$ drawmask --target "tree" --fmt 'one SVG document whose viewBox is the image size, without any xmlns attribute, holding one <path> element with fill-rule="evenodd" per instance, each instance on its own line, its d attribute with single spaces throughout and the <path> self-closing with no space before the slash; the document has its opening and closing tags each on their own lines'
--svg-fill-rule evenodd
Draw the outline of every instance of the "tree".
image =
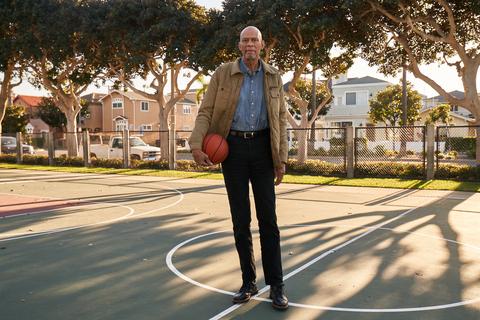
<svg viewBox="0 0 480 320">
<path fill-rule="evenodd" d="M 402 105 L 402 85 L 392 85 L 387 87 L 383 90 L 378 92 L 374 98 L 369 101 L 370 108 L 369 115 L 372 122 L 375 123 L 382 122 L 389 126 L 400 126 L 413 125 L 419 118 L 419 112 L 422 106 L 422 97 L 416 90 L 412 90 L 411 85 L 407 84 L 407 123 L 403 123 L 402 114 L 403 114 Z"/>
<path fill-rule="evenodd" d="M 37 107 L 37 116 L 50 126 L 54 128 L 58 128 L 64 131 L 67 127 L 67 119 L 64 113 L 60 109 L 56 103 L 55 99 L 51 98 L 43 98 L 41 103 Z M 80 116 L 84 116 L 88 114 L 88 103 L 82 98 L 80 103 L 82 107 L 80 112 Z"/>
<path fill-rule="evenodd" d="M 29 24 L 21 31 L 30 37 L 32 48 L 29 52 L 29 67 L 33 77 L 29 80 L 38 87 L 42 86 L 51 92 L 55 105 L 65 114 L 67 131 L 72 134 L 67 135 L 67 146 L 68 156 L 78 156 L 77 117 L 82 108 L 80 96 L 95 79 L 105 66 L 108 57 L 102 55 L 99 49 L 104 43 L 102 29 L 108 7 L 106 1 L 98 0 L 85 0 L 81 1 L 71 0 L 47 0 L 43 1 L 25 0 L 23 3 L 30 8 Z"/>
<path fill-rule="evenodd" d="M 109 68 L 111 72 L 109 76 L 113 76 L 131 90 L 149 99 L 156 100 L 160 108 L 159 116 L 160 144 L 162 159 L 167 160 L 169 156 L 169 148 L 168 129 L 175 130 L 173 120 L 169 123 L 169 117 L 176 103 L 186 95 L 193 83 L 199 79 L 211 63 L 205 53 L 211 51 L 207 38 L 204 34 L 208 28 L 207 23 L 210 16 L 215 17 L 213 13 L 208 14 L 192 0 L 162 1 L 146 1 L 116 0 L 111 3 L 112 8 L 108 17 L 106 31 L 112 44 L 108 47 L 115 51 L 108 54 L 111 58 Z M 187 68 L 194 72 L 185 86 L 181 88 L 178 82 L 179 78 Z M 143 89 L 134 84 L 133 79 L 142 78 L 145 85 Z M 167 81 L 171 84 L 169 100 L 165 97 Z"/>
<path fill-rule="evenodd" d="M 370 107 L 369 116 L 372 122 L 375 123 L 381 122 L 389 126 L 393 127 L 393 131 L 394 150 L 397 133 L 399 130 L 396 126 L 402 126 L 413 125 L 419 118 L 419 113 L 422 106 L 422 97 L 418 92 L 412 89 L 410 84 L 407 84 L 407 123 L 404 123 L 403 117 L 404 111 L 402 105 L 402 85 L 392 85 L 377 93 L 375 97 L 369 102 Z M 402 142 L 400 151 L 400 155 L 404 155 L 406 150 L 406 138 L 405 134 L 401 134 L 400 139 Z"/>
<path fill-rule="evenodd" d="M 440 122 L 447 125 L 451 124 L 452 118 L 450 114 L 450 105 L 448 104 L 441 104 L 437 106 L 436 106 L 429 111 L 425 124 L 435 124 L 439 122 Z"/>
<path fill-rule="evenodd" d="M 2 126 L 2 133 L 15 133 L 17 132 L 26 133 L 25 127 L 29 121 L 28 115 L 26 114 L 23 106 L 10 105 L 6 110 Z"/>
<path fill-rule="evenodd" d="M 380 66 L 380 70 L 387 74 L 395 74 L 401 67 L 404 61 L 407 69 L 416 77 L 427 83 L 441 95 L 452 105 L 462 106 L 472 113 L 478 126 L 480 123 L 480 100 L 476 83 L 477 76 L 480 63 L 480 40 L 479 36 L 480 28 L 480 13 L 478 0 L 426 0 L 422 1 L 406 0 L 346 0 L 350 7 L 355 27 L 354 32 L 366 32 L 368 41 L 363 42 L 361 46 L 362 54 L 371 64 Z M 420 65 L 434 63 L 445 64 L 455 69 L 463 84 L 465 94 L 464 98 L 458 98 L 448 93 L 438 80 L 428 76 L 420 69 Z M 480 139 L 477 139 L 477 163 L 480 163 Z"/>
<path fill-rule="evenodd" d="M 21 79 L 22 68 L 19 64 L 21 60 L 20 50 L 17 49 L 21 44 L 22 35 L 17 30 L 18 21 L 21 21 L 22 12 L 18 8 L 22 5 L 15 1 L 7 0 L 0 2 L 0 83 L 0 133 L 6 131 L 2 128 L 8 107 L 9 101 L 13 87 L 20 85 L 22 78 Z"/>
<path fill-rule="evenodd" d="M 289 113 L 288 120 L 292 127 L 298 129 L 309 129 L 322 109 L 331 101 L 332 95 L 330 89 L 326 90 L 324 95 L 314 110 L 309 108 L 309 101 L 304 99 L 299 91 L 301 86 L 299 82 L 302 75 L 317 70 L 321 70 L 328 83 L 332 77 L 345 71 L 352 64 L 355 40 L 345 32 L 350 24 L 346 12 L 340 2 L 327 0 L 319 1 L 298 1 L 284 0 L 278 1 L 228 0 L 224 2 L 225 28 L 218 38 L 226 39 L 225 51 L 237 52 L 236 47 L 239 32 L 247 25 L 252 24 L 259 27 L 266 43 L 263 59 L 279 68 L 281 72 L 293 71 L 293 76 L 285 91 L 296 111 Z M 306 130 L 299 130 L 296 132 L 298 143 L 298 161 L 303 162 L 307 157 L 306 138 Z M 341 46 L 338 54 L 332 53 Z M 293 115 L 297 115 L 297 121 Z"/>
</svg>

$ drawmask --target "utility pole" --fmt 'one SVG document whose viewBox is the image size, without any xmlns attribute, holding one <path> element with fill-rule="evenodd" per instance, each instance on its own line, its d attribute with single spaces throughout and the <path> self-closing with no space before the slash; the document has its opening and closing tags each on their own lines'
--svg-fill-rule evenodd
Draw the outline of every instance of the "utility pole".
<svg viewBox="0 0 480 320">
<path fill-rule="evenodd" d="M 405 58 L 404 56 L 402 67 L 402 121 L 404 127 L 408 125 L 407 121 L 408 119 L 407 113 L 408 111 L 408 104 L 407 81 L 407 71 Z M 408 128 L 400 129 L 400 138 L 401 142 L 400 151 L 400 156 L 406 155 L 406 151 Z"/>
<path fill-rule="evenodd" d="M 170 117 L 169 140 L 169 170 L 176 170 L 176 129 L 176 105 L 174 105 L 171 111 Z M 171 69 L 171 99 L 173 102 L 175 91 L 174 74 L 175 74 L 174 70 L 175 70 L 173 63 Z"/>
<path fill-rule="evenodd" d="M 317 103 L 316 102 L 316 71 L 317 70 L 313 69 L 312 74 L 312 95 L 310 105 L 311 112 L 312 118 L 315 111 Z M 313 120 L 311 127 L 309 143 L 309 149 L 313 152 L 314 152 L 315 146 L 315 119 L 311 119 Z"/>
</svg>

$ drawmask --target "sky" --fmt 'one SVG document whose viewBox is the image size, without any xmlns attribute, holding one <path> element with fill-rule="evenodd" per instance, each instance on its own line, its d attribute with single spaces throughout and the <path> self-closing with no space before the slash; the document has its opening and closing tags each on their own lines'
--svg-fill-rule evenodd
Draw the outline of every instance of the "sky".
<svg viewBox="0 0 480 320">
<path fill-rule="evenodd" d="M 436 81 L 448 92 L 455 90 L 463 91 L 462 83 L 454 68 L 443 65 L 432 64 L 421 67 L 422 72 Z M 354 65 L 348 70 L 348 77 L 362 77 L 369 76 L 388 81 L 394 84 L 399 83 L 401 78 L 401 72 L 395 77 L 387 77 L 378 72 L 377 68 L 368 66 L 368 64 L 364 59 L 356 58 Z M 413 83 L 414 88 L 422 94 L 428 97 L 436 96 L 439 94 L 428 85 L 421 80 L 415 78 L 411 73 L 407 73 L 407 80 Z M 46 95 L 46 91 L 40 91 L 27 84 L 23 84 L 20 86 L 13 89 L 16 94 L 39 95 Z M 206 7 L 207 8 L 214 8 L 221 9 L 222 1 L 220 0 L 196 0 L 197 3 Z M 96 88 L 92 87 L 86 92 L 101 92 L 105 93 L 108 89 L 104 88 Z M 480 87 L 480 74 L 477 78 L 477 87 Z M 288 81 L 288 79 L 284 79 L 284 81 Z"/>
</svg>

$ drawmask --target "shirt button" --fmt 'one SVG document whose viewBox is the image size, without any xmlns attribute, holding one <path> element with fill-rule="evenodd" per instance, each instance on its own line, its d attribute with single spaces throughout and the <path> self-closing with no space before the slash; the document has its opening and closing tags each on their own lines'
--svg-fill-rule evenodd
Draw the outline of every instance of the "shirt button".
<svg viewBox="0 0 480 320">
<path fill-rule="evenodd" d="M 254 114 L 251 114 L 252 119 L 254 116 Z"/>
</svg>

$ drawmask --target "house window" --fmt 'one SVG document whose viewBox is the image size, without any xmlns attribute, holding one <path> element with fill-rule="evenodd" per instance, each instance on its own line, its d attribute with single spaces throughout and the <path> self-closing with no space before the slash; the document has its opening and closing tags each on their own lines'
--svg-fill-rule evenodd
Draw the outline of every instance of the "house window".
<svg viewBox="0 0 480 320">
<path fill-rule="evenodd" d="M 145 101 L 142 101 L 141 104 L 141 111 L 148 112 L 149 110 L 149 103 Z"/>
<path fill-rule="evenodd" d="M 123 102 L 122 98 L 116 98 L 112 100 L 112 108 L 114 109 L 118 109 L 123 108 Z"/>
<path fill-rule="evenodd" d="M 128 121 L 126 120 L 117 120 L 115 124 L 116 124 L 116 131 L 122 131 L 126 129 L 127 129 L 128 125 Z"/>
<path fill-rule="evenodd" d="M 346 105 L 356 105 L 357 103 L 356 98 L 356 92 L 348 92 L 345 94 L 346 100 Z"/>
<path fill-rule="evenodd" d="M 140 131 L 152 131 L 152 125 L 150 124 L 146 125 L 148 124 L 142 124 L 140 127 Z"/>
<path fill-rule="evenodd" d="M 183 114 L 191 114 L 191 106 L 187 105 L 184 105 L 183 108 Z"/>
<path fill-rule="evenodd" d="M 451 106 L 450 108 L 452 112 L 458 112 L 458 106 L 454 105 L 456 106 Z"/>
</svg>

